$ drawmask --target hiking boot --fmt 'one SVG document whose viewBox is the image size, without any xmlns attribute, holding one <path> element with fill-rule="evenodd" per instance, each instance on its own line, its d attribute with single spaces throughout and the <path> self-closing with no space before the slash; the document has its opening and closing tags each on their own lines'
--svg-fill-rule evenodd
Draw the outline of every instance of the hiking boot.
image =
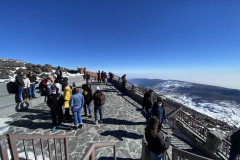
<svg viewBox="0 0 240 160">
<path fill-rule="evenodd" d="M 51 130 L 52 131 L 54 131 L 56 128 L 56 126 L 53 126 Z"/>
<path fill-rule="evenodd" d="M 98 121 L 95 121 L 95 125 L 98 125 Z"/>
<path fill-rule="evenodd" d="M 59 128 L 63 127 L 63 124 L 61 122 L 58 126 Z"/>
<path fill-rule="evenodd" d="M 80 129 L 82 129 L 83 125 L 81 124 L 77 127 Z"/>
<path fill-rule="evenodd" d="M 89 115 L 89 119 L 90 118 L 93 116 Z"/>
<path fill-rule="evenodd" d="M 99 123 L 102 123 L 102 120 L 100 120 Z"/>
<path fill-rule="evenodd" d="M 33 98 L 37 98 L 35 95 Z"/>
<path fill-rule="evenodd" d="M 32 100 L 32 97 L 30 97 L 29 100 Z"/>
<path fill-rule="evenodd" d="M 87 114 L 82 115 L 85 116 L 87 116 Z"/>
</svg>

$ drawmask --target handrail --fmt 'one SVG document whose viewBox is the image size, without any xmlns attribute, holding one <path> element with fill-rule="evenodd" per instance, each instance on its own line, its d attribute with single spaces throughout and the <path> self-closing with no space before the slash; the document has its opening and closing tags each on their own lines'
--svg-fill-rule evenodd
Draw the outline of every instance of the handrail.
<svg viewBox="0 0 240 160">
<path fill-rule="evenodd" d="M 114 160 L 118 159 L 116 157 L 116 143 L 95 143 L 91 144 L 91 145 L 83 157 L 82 160 L 88 160 L 90 156 L 90 159 L 93 160 L 94 160 L 94 154 L 95 148 L 99 148 L 113 146 L 113 152 L 114 152 L 113 154 Z"/>
<path fill-rule="evenodd" d="M 28 148 L 26 148 L 26 145 L 25 140 L 31 140 L 33 150 L 35 158 L 36 159 L 37 159 L 36 146 L 36 140 L 39 139 L 40 145 L 41 146 L 42 158 L 45 159 L 43 141 L 43 139 L 46 139 L 48 143 L 47 144 L 48 151 L 49 157 L 50 160 L 52 159 L 52 156 L 50 144 L 50 139 L 53 139 L 54 141 L 54 145 L 55 157 L 56 159 L 58 155 L 57 154 L 56 139 L 59 139 L 60 145 L 60 150 L 59 152 L 61 156 L 61 159 L 65 158 L 63 159 L 69 160 L 68 153 L 68 143 L 67 136 L 65 135 L 16 135 L 8 134 L 9 142 L 9 146 L 11 153 L 13 159 L 19 159 L 17 147 L 16 142 L 16 140 L 22 140 L 24 146 L 24 150 L 26 158 L 27 160 L 28 158 Z M 60 139 L 63 139 L 65 155 L 63 156 L 62 153 L 62 140 Z"/>
<path fill-rule="evenodd" d="M 182 159 L 186 159 L 190 160 L 188 159 L 197 160 L 212 160 L 212 159 L 205 157 L 201 156 L 185 151 L 178 149 L 174 147 L 172 149 L 172 159 L 175 160 L 180 159 L 178 158 Z"/>
<path fill-rule="evenodd" d="M 164 154 L 163 156 L 163 160 L 172 160 L 172 157 L 171 157 L 168 149 Z"/>
<path fill-rule="evenodd" d="M 175 118 L 180 121 L 186 125 L 198 135 L 205 140 L 207 139 L 207 134 L 209 131 L 210 130 L 201 123 L 196 120 L 181 110 L 177 112 L 177 117 Z"/>
</svg>

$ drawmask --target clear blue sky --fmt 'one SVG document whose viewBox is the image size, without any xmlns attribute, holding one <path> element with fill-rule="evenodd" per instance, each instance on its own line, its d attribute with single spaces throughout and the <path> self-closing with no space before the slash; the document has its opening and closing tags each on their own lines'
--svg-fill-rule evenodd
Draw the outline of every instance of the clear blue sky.
<svg viewBox="0 0 240 160">
<path fill-rule="evenodd" d="M 129 78 L 138 77 L 160 78 L 165 79 L 177 79 L 223 86 L 240 89 L 240 0 L 234 0 L 229 1 L 223 0 L 111 0 L 55 0 L 1 0 L 0 5 L 0 57 L 17 59 L 36 64 L 49 64 L 71 68 L 78 66 L 81 67 L 85 66 L 90 70 L 94 71 L 101 70 L 111 71 L 118 74 L 127 73 Z M 230 84 L 233 86 L 226 86 Z"/>
</svg>

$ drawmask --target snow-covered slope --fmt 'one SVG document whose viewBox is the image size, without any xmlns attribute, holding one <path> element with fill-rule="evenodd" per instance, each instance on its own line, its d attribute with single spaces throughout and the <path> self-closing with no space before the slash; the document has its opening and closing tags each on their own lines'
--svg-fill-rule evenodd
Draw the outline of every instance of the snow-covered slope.
<svg viewBox="0 0 240 160">
<path fill-rule="evenodd" d="M 141 79 L 132 79 L 131 82 L 143 88 L 152 89 L 156 92 L 185 105 L 188 107 L 193 109 L 201 113 L 218 120 L 226 122 L 230 125 L 240 127 L 240 91 L 236 90 L 219 87 L 199 84 L 180 81 L 173 80 Z"/>
</svg>

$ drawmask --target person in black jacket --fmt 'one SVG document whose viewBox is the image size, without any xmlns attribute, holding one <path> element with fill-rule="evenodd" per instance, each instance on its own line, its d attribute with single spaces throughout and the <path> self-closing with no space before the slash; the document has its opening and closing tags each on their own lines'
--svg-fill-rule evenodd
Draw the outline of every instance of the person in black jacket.
<svg viewBox="0 0 240 160">
<path fill-rule="evenodd" d="M 62 106 L 64 102 L 63 96 L 59 93 L 58 94 L 57 88 L 53 87 L 55 88 L 52 88 L 52 94 L 50 94 L 47 100 L 47 104 L 50 109 L 52 121 L 52 129 L 51 129 L 52 131 L 56 129 L 59 125 L 60 128 L 62 125 L 63 112 L 62 111 Z"/>
<path fill-rule="evenodd" d="M 64 77 L 61 83 L 62 85 L 62 91 L 64 91 L 65 87 L 68 86 L 68 78 L 66 77 Z"/>
<path fill-rule="evenodd" d="M 90 119 L 91 117 L 91 106 L 92 96 L 92 92 L 91 85 L 89 84 L 84 84 L 82 85 L 84 100 L 84 114 L 85 112 L 84 116 L 87 116 L 87 109 L 88 107 L 89 115 Z"/>
<path fill-rule="evenodd" d="M 122 77 L 122 91 L 125 92 L 127 80 L 126 78 L 126 74 L 125 73 Z"/>
<path fill-rule="evenodd" d="M 21 99 L 24 87 L 23 74 L 24 74 L 23 71 L 20 71 L 20 74 L 19 72 L 15 78 L 15 81 L 18 88 L 17 98 L 18 102 L 22 102 L 22 99 Z"/>
<path fill-rule="evenodd" d="M 37 83 L 36 79 L 37 81 L 35 74 L 34 76 L 32 71 L 30 71 L 28 75 L 28 77 L 30 81 L 29 96 L 30 101 L 32 98 L 36 98 L 35 93 L 35 84 Z"/>
<path fill-rule="evenodd" d="M 151 90 L 148 90 L 150 91 L 145 92 L 142 103 L 142 110 L 145 111 L 146 111 L 146 120 L 148 123 L 148 121 L 150 117 L 150 115 L 154 102 L 153 92 L 155 91 Z"/>
<path fill-rule="evenodd" d="M 161 130 L 162 124 L 164 120 L 167 121 L 167 117 L 165 112 L 162 98 L 158 98 L 157 102 L 155 102 L 150 113 L 150 117 L 154 116 L 158 118 L 159 124 L 158 129 Z"/>
<path fill-rule="evenodd" d="M 149 147 L 150 151 L 151 160 L 162 160 L 162 156 L 165 151 L 170 147 L 171 139 L 170 135 L 169 133 L 165 140 L 163 134 L 160 132 L 158 132 L 158 125 L 159 123 L 157 118 L 153 116 L 153 117 L 150 118 L 146 128 L 145 129 L 145 137 Z"/>
<path fill-rule="evenodd" d="M 230 157 L 229 155 L 229 160 L 235 160 L 238 154 L 239 156 L 240 152 L 240 129 L 239 129 L 230 136 L 231 140 L 230 155 L 229 153 Z"/>
<path fill-rule="evenodd" d="M 55 73 L 57 76 L 57 80 L 60 81 L 61 81 L 62 73 L 61 67 L 59 65 Z"/>
</svg>

